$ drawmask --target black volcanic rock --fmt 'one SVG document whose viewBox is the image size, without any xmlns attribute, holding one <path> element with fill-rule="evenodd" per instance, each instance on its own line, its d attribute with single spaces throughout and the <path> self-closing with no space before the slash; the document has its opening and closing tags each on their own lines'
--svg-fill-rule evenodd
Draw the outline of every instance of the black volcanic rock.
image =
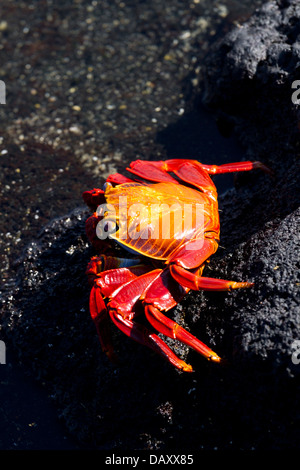
<svg viewBox="0 0 300 470">
<path fill-rule="evenodd" d="M 232 245 L 242 243 L 233 253 L 229 262 L 232 266 L 231 273 L 247 273 L 247 277 L 255 281 L 254 297 L 247 295 L 246 305 L 241 305 L 239 332 L 236 338 L 238 353 L 265 358 L 272 358 L 270 363 L 276 372 L 279 366 L 293 369 L 299 375 L 299 368 L 294 368 L 291 359 L 291 346 L 299 336 L 299 269 L 298 265 L 299 255 L 299 106 L 292 102 L 292 84 L 300 75 L 300 7 L 298 1 L 279 1 L 267 3 L 253 15 L 247 23 L 227 34 L 207 61 L 206 78 L 203 102 L 215 114 L 220 128 L 235 132 L 246 148 L 246 159 L 264 161 L 274 172 L 273 178 L 245 175 L 237 178 L 237 190 L 229 191 L 221 201 L 223 226 L 221 243 Z"/>
<path fill-rule="evenodd" d="M 173 312 L 175 318 L 227 360 L 227 366 L 209 364 L 197 355 L 176 344 L 174 349 L 196 367 L 194 375 L 179 373 L 150 351 L 113 330 L 115 345 L 122 363 L 117 367 L 109 363 L 102 353 L 88 310 L 89 289 L 84 271 L 88 260 L 93 253 L 84 235 L 84 221 L 88 214 L 88 210 L 80 209 L 52 222 L 27 248 L 3 290 L 2 310 L 2 328 L 8 341 L 18 353 L 20 362 L 48 389 L 68 430 L 87 447 L 110 450 L 158 449 L 163 451 L 213 449 L 299 449 L 299 365 L 293 358 L 294 346 L 300 337 L 299 300 L 299 171 L 298 164 L 299 144 L 297 107 L 291 102 L 291 84 L 299 71 L 299 32 L 300 12 L 296 1 L 269 2 L 255 13 L 248 22 L 229 33 L 212 54 L 207 63 L 204 102 L 216 116 L 220 129 L 235 132 L 245 147 L 247 159 L 261 160 L 274 170 L 273 178 L 258 171 L 237 176 L 235 187 L 220 197 L 222 246 L 205 271 L 206 276 L 255 281 L 254 289 L 229 293 L 190 293 Z"/>
</svg>

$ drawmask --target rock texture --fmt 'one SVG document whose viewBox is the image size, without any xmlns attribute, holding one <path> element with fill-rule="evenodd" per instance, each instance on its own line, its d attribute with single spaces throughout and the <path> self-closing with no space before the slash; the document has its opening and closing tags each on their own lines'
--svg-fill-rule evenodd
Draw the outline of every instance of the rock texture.
<svg viewBox="0 0 300 470">
<path fill-rule="evenodd" d="M 238 135 L 246 149 L 246 158 L 261 160 L 275 170 L 273 179 L 258 171 L 238 176 L 235 187 L 220 198 L 222 233 L 222 246 L 207 268 L 206 275 L 256 282 L 254 289 L 242 292 L 210 294 L 196 293 L 188 295 L 173 313 L 176 319 L 227 359 L 227 366 L 221 367 L 207 363 L 194 353 L 175 345 L 174 349 L 194 365 L 196 372 L 190 375 L 179 373 L 149 351 L 126 338 L 114 330 L 115 345 L 121 359 L 121 365 L 116 367 L 108 363 L 102 353 L 88 311 L 88 288 L 84 272 L 87 261 L 92 254 L 84 234 L 84 221 L 89 213 L 83 208 L 52 222 L 28 248 L 15 267 L 15 274 L 5 287 L 2 306 L 3 330 L 18 352 L 20 361 L 45 385 L 52 395 L 61 418 L 83 447 L 102 449 L 157 449 L 161 450 L 242 449 L 297 449 L 299 441 L 299 377 L 300 365 L 292 361 L 293 344 L 300 339 L 299 284 L 299 174 L 297 163 L 299 150 L 297 109 L 291 100 L 291 82 L 297 78 L 300 63 L 299 8 L 296 1 L 269 2 L 243 26 L 235 29 L 219 44 L 207 63 L 204 102 L 216 116 L 222 132 L 230 130 Z"/>
<path fill-rule="evenodd" d="M 237 191 L 231 191 L 222 201 L 224 223 L 223 242 L 235 243 L 244 242 L 244 266 L 249 275 L 257 281 L 257 308 L 250 315 L 243 315 L 243 323 L 248 324 L 241 340 L 247 351 L 251 350 L 261 357 L 274 356 L 274 348 L 288 354 L 290 343 L 298 338 L 299 332 L 298 276 L 299 236 L 299 106 L 292 102 L 293 83 L 300 75 L 300 31 L 299 27 L 300 9 L 297 1 L 267 2 L 248 22 L 228 34 L 210 58 L 207 65 L 206 84 L 203 101 L 216 115 L 221 130 L 235 131 L 246 148 L 246 159 L 261 160 L 272 168 L 274 175 L 270 180 L 260 177 L 254 181 L 253 177 L 243 176 L 240 180 L 242 187 Z M 267 330 L 268 334 L 264 345 L 259 346 L 261 333 L 264 337 Z M 282 322 L 281 327 L 277 328 L 277 321 Z M 242 186 L 247 179 L 249 185 Z M 253 319 L 256 326 L 253 330 Z M 250 193 L 250 184 L 253 189 Z"/>
</svg>

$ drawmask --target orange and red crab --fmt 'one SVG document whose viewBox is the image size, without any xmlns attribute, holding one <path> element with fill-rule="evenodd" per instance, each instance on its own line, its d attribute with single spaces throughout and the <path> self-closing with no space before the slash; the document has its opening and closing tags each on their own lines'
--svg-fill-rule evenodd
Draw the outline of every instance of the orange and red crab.
<svg viewBox="0 0 300 470">
<path fill-rule="evenodd" d="M 161 355 L 177 368 L 189 372 L 194 370 L 175 354 L 155 331 L 186 344 L 211 361 L 220 362 L 220 357 L 206 345 L 166 315 L 190 290 L 221 291 L 251 287 L 253 283 L 210 278 L 202 276 L 205 265 L 218 248 L 220 229 L 217 195 L 217 190 L 209 175 L 259 169 L 269 171 L 261 162 L 241 162 L 217 166 L 202 164 L 195 160 L 173 159 L 155 162 L 137 160 L 131 163 L 128 169 L 134 176 L 132 180 L 117 173 L 109 176 L 103 189 L 94 189 L 83 193 L 83 199 L 94 212 L 86 223 L 87 236 L 100 255 L 91 259 L 87 268 L 88 279 L 92 286 L 90 296 L 90 313 L 96 327 L 103 350 L 111 359 L 114 355 L 109 328 L 110 319 L 121 331 L 134 340 L 147 346 Z M 114 255 L 111 240 L 115 241 L 129 252 L 128 257 L 120 258 Z M 143 312 L 153 330 L 134 320 Z"/>
</svg>

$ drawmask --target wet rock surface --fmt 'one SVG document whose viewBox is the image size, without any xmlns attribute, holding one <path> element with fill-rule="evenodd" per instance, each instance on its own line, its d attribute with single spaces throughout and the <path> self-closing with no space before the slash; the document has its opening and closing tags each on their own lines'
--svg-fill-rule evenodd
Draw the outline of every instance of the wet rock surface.
<svg viewBox="0 0 300 470">
<path fill-rule="evenodd" d="M 84 223 L 89 211 L 82 207 L 49 223 L 26 249 L 11 269 L 5 285 L 1 314 L 3 336 L 14 349 L 22 366 L 41 382 L 52 397 L 60 418 L 79 445 L 85 448 L 110 449 L 206 450 L 215 449 L 297 449 L 299 440 L 299 363 L 292 361 L 293 345 L 299 338 L 299 223 L 299 175 L 297 160 L 299 151 L 297 107 L 291 102 L 291 84 L 297 77 L 299 41 L 295 27 L 300 17 L 296 2 L 269 2 L 243 26 L 235 29 L 217 46 L 205 69 L 206 85 L 201 96 L 217 120 L 221 131 L 227 135 L 229 130 L 237 134 L 244 146 L 246 159 L 262 160 L 274 170 L 274 178 L 257 171 L 236 177 L 235 186 L 220 197 L 221 247 L 206 269 L 206 276 L 254 281 L 256 286 L 250 290 L 231 293 L 191 293 L 173 311 L 174 318 L 209 345 L 228 361 L 226 366 L 210 364 L 194 353 L 172 342 L 174 350 L 194 366 L 195 374 L 183 374 L 174 370 L 160 358 L 113 330 L 115 347 L 122 362 L 117 368 L 108 362 L 101 351 L 88 310 L 88 287 L 84 272 L 87 261 L 93 253 L 85 238 Z"/>
</svg>

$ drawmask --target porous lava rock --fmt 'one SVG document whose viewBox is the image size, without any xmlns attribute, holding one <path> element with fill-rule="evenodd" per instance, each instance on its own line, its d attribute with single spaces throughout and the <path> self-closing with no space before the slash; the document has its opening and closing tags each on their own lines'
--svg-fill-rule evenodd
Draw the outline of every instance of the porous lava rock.
<svg viewBox="0 0 300 470">
<path fill-rule="evenodd" d="M 274 356 L 274 350 L 281 351 L 281 366 L 285 358 L 288 367 L 291 344 L 299 338 L 298 269 L 299 241 L 299 106 L 292 101 L 293 84 L 300 76 L 300 7 L 298 1 L 278 1 L 267 3 L 253 14 L 249 21 L 227 34 L 207 61 L 203 102 L 215 115 L 220 129 L 224 132 L 235 132 L 246 149 L 246 159 L 264 161 L 275 173 L 270 179 L 260 175 L 247 175 L 237 178 L 237 188 L 226 193 L 221 202 L 223 223 L 222 228 L 222 241 L 225 245 L 243 242 L 233 257 L 236 263 L 236 256 L 242 246 L 243 254 L 240 266 L 256 284 L 256 308 L 248 310 L 248 314 L 243 310 L 242 321 L 246 329 L 239 339 L 247 351 L 251 350 L 261 357 Z M 258 346 L 267 329 L 268 335 L 264 345 Z M 283 322 L 278 331 L 276 321 Z M 268 295 L 270 295 L 267 309 L 265 302 Z M 258 326 L 253 329 L 253 322 Z"/>
<path fill-rule="evenodd" d="M 119 366 L 111 365 L 102 354 L 88 310 L 89 290 L 85 276 L 85 266 L 92 253 L 84 233 L 84 221 L 89 212 L 83 208 L 54 221 L 42 230 L 41 235 L 27 247 L 22 258 L 17 262 L 4 291 L 1 311 L 3 332 L 17 352 L 20 362 L 48 389 L 67 428 L 84 447 L 111 450 L 157 449 L 161 450 L 242 449 L 298 449 L 299 421 L 299 365 L 292 346 L 299 338 L 298 272 L 299 252 L 299 174 L 297 163 L 299 148 L 297 107 L 291 102 L 291 84 L 299 71 L 300 44 L 299 37 L 300 11 L 296 1 L 269 2 L 254 14 L 248 22 L 229 33 L 215 49 L 206 63 L 206 82 L 203 100 L 215 115 L 222 132 L 234 131 L 245 147 L 245 158 L 264 161 L 275 172 L 273 177 L 258 172 L 239 175 L 235 187 L 220 197 L 222 246 L 207 268 L 206 275 L 255 282 L 254 289 L 230 293 L 190 293 L 173 312 L 175 318 L 227 360 L 224 366 L 206 363 L 201 357 L 175 344 L 174 349 L 196 367 L 194 374 L 179 373 L 150 351 L 125 337 L 114 329 L 114 342 L 120 358 Z"/>
</svg>

